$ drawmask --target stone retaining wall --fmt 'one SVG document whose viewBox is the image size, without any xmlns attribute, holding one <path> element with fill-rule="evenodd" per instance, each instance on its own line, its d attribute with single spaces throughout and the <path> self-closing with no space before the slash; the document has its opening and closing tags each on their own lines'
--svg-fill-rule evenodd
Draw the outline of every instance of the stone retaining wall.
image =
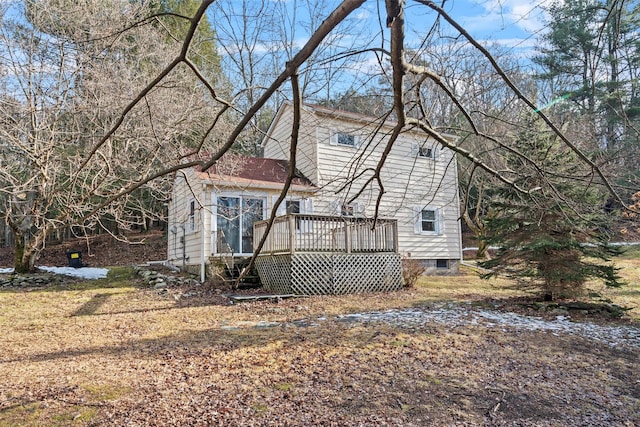
<svg viewBox="0 0 640 427">
<path fill-rule="evenodd" d="M 184 285 L 198 285 L 201 283 L 194 278 L 181 276 L 170 274 L 165 274 L 160 272 L 139 267 L 135 267 L 134 270 L 136 275 L 140 276 L 149 287 L 152 287 L 157 290 Z"/>
<path fill-rule="evenodd" d="M 13 288 L 27 288 L 42 287 L 60 284 L 69 277 L 48 273 L 36 273 L 38 274 L 20 275 L 12 274 L 4 275 L 0 275 L 0 288 L 10 287 Z"/>
</svg>

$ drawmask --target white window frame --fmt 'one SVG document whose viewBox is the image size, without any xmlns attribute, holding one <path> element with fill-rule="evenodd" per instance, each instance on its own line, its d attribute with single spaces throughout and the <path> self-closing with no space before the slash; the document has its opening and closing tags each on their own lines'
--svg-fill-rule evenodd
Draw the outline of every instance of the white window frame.
<svg viewBox="0 0 640 427">
<path fill-rule="evenodd" d="M 287 207 L 286 209 L 287 202 L 299 202 L 300 210 L 300 214 L 313 214 L 313 199 L 308 197 L 296 196 L 291 196 L 293 197 L 288 197 L 282 202 L 278 208 L 277 212 L 277 216 L 287 215 Z M 274 206 L 279 196 L 272 196 L 272 206 Z"/>
<path fill-rule="evenodd" d="M 263 201 L 263 209 L 262 216 L 263 220 L 268 218 L 268 205 L 267 194 L 260 192 L 253 193 L 243 192 L 218 192 L 212 191 L 211 196 L 211 254 L 217 254 L 217 247 L 218 231 L 217 222 L 218 208 L 217 201 L 218 197 L 239 198 L 242 205 L 242 199 L 259 199 Z M 234 255 L 243 256 L 247 256 L 253 254 L 252 253 L 234 253 Z M 242 216 L 239 221 L 242 225 Z M 242 228 L 240 234 L 242 239 Z M 241 241 L 239 245 L 243 245 Z"/>
<path fill-rule="evenodd" d="M 365 217 L 366 205 L 356 202 L 349 203 L 345 203 L 341 200 L 333 200 L 330 204 L 333 215 L 345 217 L 351 217 L 360 218 Z M 349 209 L 352 213 L 348 213 Z"/>
<path fill-rule="evenodd" d="M 444 210 L 445 209 L 431 206 L 422 206 L 414 208 L 414 230 L 415 234 L 426 235 L 440 235 L 444 234 Z M 434 230 L 423 230 L 423 211 L 434 211 Z"/>
<path fill-rule="evenodd" d="M 195 199 L 191 199 L 189 202 L 188 207 L 187 218 L 188 216 L 188 228 L 189 232 L 193 232 L 197 231 L 196 224 L 195 211 L 196 213 L 196 203 Z"/>
<path fill-rule="evenodd" d="M 440 150 L 438 149 L 437 144 L 430 141 L 426 141 L 421 144 L 416 142 L 412 143 L 411 156 L 422 159 L 428 159 L 435 160 L 439 159 Z M 430 150 L 430 156 L 424 156 L 425 150 Z"/>
<path fill-rule="evenodd" d="M 282 202 L 278 208 L 277 215 L 280 216 L 288 214 L 287 209 L 287 203 L 296 202 L 299 204 L 299 215 L 309 215 L 313 214 L 313 199 L 308 197 L 301 197 L 295 196 L 293 197 L 289 197 Z M 312 221 L 301 221 L 299 218 L 296 222 L 296 233 L 308 233 L 312 232 L 313 225 Z M 279 196 L 273 196 L 273 205 Z"/>
<path fill-rule="evenodd" d="M 302 201 L 299 199 L 290 199 L 284 201 L 285 208 L 285 212 L 288 214 L 294 213 L 295 214 L 301 214 L 303 209 L 302 205 Z M 295 206 L 297 205 L 297 207 L 296 212 L 292 211 L 294 210 L 289 207 Z"/>
<path fill-rule="evenodd" d="M 347 217 L 355 217 L 357 212 L 357 207 L 355 203 L 342 203 L 340 206 L 340 216 Z"/>
<path fill-rule="evenodd" d="M 344 131 L 335 130 L 331 132 L 330 140 L 330 144 L 332 145 L 350 148 L 359 148 L 362 143 L 362 137 L 355 133 Z M 354 144 L 348 144 L 340 143 L 340 135 L 344 135 L 349 137 L 353 137 Z"/>
</svg>

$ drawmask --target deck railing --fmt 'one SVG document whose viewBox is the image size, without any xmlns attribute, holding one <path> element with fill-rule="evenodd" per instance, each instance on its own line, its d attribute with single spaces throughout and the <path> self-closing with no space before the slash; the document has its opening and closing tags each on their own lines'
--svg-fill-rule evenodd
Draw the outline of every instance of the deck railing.
<svg viewBox="0 0 640 427">
<path fill-rule="evenodd" d="M 273 225 L 261 251 L 262 254 L 309 252 L 331 252 L 354 253 L 377 252 L 397 252 L 397 220 L 381 219 L 374 220 L 365 218 L 296 214 L 290 214 L 275 218 Z M 266 230 L 268 220 L 254 223 L 253 245 L 256 249 Z"/>
</svg>

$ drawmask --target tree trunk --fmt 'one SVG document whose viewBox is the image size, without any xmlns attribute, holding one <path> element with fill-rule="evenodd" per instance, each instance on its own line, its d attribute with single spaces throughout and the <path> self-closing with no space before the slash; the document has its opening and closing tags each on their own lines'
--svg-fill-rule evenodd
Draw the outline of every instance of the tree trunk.
<svg viewBox="0 0 640 427">
<path fill-rule="evenodd" d="M 487 237 L 485 236 L 478 236 L 476 233 L 476 237 L 480 237 L 478 241 L 478 249 L 476 255 L 476 259 L 488 259 L 488 255 L 487 250 L 488 250 L 488 246 L 486 242 L 483 237 Z M 487 233 L 482 233 L 485 234 Z"/>
<path fill-rule="evenodd" d="M 19 234 L 14 234 L 14 271 L 19 274 L 32 273 L 35 271 L 35 262 L 39 253 L 27 243 L 26 236 Z"/>
</svg>

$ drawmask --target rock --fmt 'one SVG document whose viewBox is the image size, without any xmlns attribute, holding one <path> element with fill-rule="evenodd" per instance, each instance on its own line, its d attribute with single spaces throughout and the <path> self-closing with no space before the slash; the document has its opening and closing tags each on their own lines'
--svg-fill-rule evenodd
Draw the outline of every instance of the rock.
<svg viewBox="0 0 640 427">
<path fill-rule="evenodd" d="M 161 289 L 165 289 L 168 287 L 167 283 L 161 280 L 159 281 L 157 281 L 154 286 L 154 289 L 158 290 Z"/>
<path fill-rule="evenodd" d="M 268 328 L 277 327 L 281 325 L 281 324 L 277 322 L 259 321 L 256 325 L 255 323 L 255 328 Z"/>
</svg>

